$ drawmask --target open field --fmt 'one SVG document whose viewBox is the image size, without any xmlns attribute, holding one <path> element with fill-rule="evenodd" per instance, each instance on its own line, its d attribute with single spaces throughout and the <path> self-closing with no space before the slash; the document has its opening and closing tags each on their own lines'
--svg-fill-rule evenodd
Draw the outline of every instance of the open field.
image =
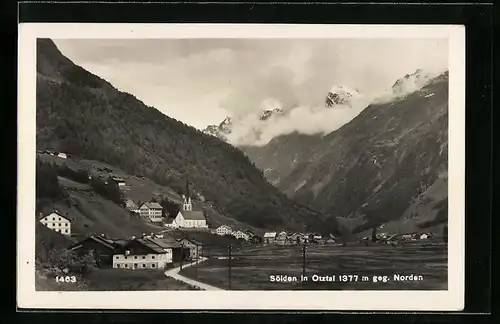
<svg viewBox="0 0 500 324">
<path fill-rule="evenodd" d="M 425 242 L 415 241 L 396 246 L 384 245 L 367 246 L 360 244 L 341 246 L 311 246 L 307 248 L 305 276 L 309 278 L 308 282 L 300 283 L 303 265 L 302 256 L 302 246 L 289 247 L 269 246 L 234 253 L 231 262 L 231 290 L 293 290 L 297 289 L 312 290 L 447 290 L 447 246 L 440 242 Z M 225 289 L 229 289 L 228 268 L 229 260 L 213 257 L 201 264 L 181 271 L 182 275 Z M 424 280 L 418 281 L 394 282 L 394 274 L 407 275 L 422 275 Z M 297 277 L 297 282 L 270 282 L 270 275 L 284 275 Z M 337 275 L 337 282 L 313 282 L 312 275 L 325 276 Z M 350 282 L 338 282 L 338 275 L 358 275 L 358 280 Z M 373 282 L 373 276 L 387 276 L 389 280 L 385 282 Z M 363 276 L 367 277 L 368 281 L 362 281 Z"/>
</svg>

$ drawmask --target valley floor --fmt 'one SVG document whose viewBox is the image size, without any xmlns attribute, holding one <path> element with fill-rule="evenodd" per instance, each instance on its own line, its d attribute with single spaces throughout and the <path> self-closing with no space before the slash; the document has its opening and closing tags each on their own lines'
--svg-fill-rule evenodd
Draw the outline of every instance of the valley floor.
<svg viewBox="0 0 500 324">
<path fill-rule="evenodd" d="M 231 287 L 229 287 L 229 260 L 225 257 L 213 257 L 199 265 L 197 270 L 193 267 L 184 269 L 180 272 L 183 276 L 195 279 L 224 289 L 239 290 L 446 290 L 448 272 L 447 245 L 441 242 L 420 242 L 416 241 L 397 246 L 385 245 L 366 246 L 362 244 L 355 244 L 344 246 L 311 246 L 307 248 L 305 274 L 308 279 L 307 283 L 300 280 L 303 270 L 303 254 L 301 246 L 291 247 L 268 246 L 246 250 L 232 255 L 231 266 Z M 270 280 L 272 275 L 279 276 L 296 277 L 297 281 L 287 282 Z M 335 274 L 335 281 L 319 281 L 319 277 L 329 276 L 331 280 Z M 381 281 L 374 282 L 374 277 L 380 277 Z M 399 275 L 399 282 L 395 276 Z M 388 279 L 385 283 L 384 276 Z"/>
</svg>

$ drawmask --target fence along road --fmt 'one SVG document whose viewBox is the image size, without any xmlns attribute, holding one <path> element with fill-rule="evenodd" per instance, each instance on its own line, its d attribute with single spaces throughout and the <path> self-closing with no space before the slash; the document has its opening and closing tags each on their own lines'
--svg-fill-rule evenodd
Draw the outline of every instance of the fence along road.
<svg viewBox="0 0 500 324">
<path fill-rule="evenodd" d="M 171 269 L 167 270 L 164 274 L 169 277 L 179 280 L 183 282 L 191 285 L 196 286 L 204 290 L 224 290 L 217 287 L 206 284 L 180 275 L 179 272 L 181 269 L 181 267 Z M 190 263 L 182 265 L 182 269 L 183 268 L 189 267 L 196 264 L 197 262 L 195 261 Z M 209 259 L 205 257 L 201 257 L 198 261 L 198 264 L 207 260 Z"/>
</svg>

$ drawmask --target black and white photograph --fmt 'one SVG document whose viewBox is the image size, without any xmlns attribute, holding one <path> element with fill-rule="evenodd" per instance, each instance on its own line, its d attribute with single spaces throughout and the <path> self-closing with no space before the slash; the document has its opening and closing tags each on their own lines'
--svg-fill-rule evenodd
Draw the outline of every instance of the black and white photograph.
<svg viewBox="0 0 500 324">
<path fill-rule="evenodd" d="M 25 25 L 20 31 L 19 164 L 26 163 L 28 170 L 20 174 L 20 187 L 18 261 L 23 268 L 17 280 L 31 293 L 30 306 L 80 298 L 94 307 L 110 307 L 123 300 L 143 308 L 148 298 L 155 299 L 150 307 L 173 308 L 158 294 L 162 293 L 194 308 L 221 308 L 223 299 L 239 307 L 264 308 L 270 305 L 315 305 L 320 308 L 354 304 L 356 299 L 386 307 L 378 292 L 389 292 L 399 307 L 418 308 L 418 300 L 429 307 L 458 309 L 463 301 L 464 147 L 464 32 L 452 26 L 277 26 L 168 26 L 152 28 L 68 24 L 67 28 L 51 24 Z M 85 294 L 100 292 L 124 296 L 104 302 Z"/>
</svg>

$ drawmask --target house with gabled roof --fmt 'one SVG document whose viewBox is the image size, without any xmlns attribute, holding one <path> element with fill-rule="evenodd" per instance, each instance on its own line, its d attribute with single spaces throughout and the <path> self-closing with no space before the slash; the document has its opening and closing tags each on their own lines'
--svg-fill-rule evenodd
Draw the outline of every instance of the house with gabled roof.
<svg viewBox="0 0 500 324">
<path fill-rule="evenodd" d="M 113 268 L 144 269 L 163 269 L 168 264 L 173 263 L 173 250 L 182 248 L 180 244 L 171 238 L 142 237 L 133 239 L 116 251 L 113 257 Z"/>
<path fill-rule="evenodd" d="M 107 238 L 103 236 L 95 235 L 91 235 L 86 238 L 74 244 L 67 249 L 74 252 L 79 256 L 87 255 L 91 254 L 93 256 L 95 263 L 98 267 L 111 267 L 113 264 L 113 255 L 117 250 L 121 248 L 121 245 L 113 240 Z"/>
<path fill-rule="evenodd" d="M 177 240 L 182 246 L 188 248 L 189 250 L 189 255 L 191 259 L 197 259 L 202 255 L 203 245 L 202 243 L 196 240 L 186 237 L 182 237 Z"/>
<path fill-rule="evenodd" d="M 64 235 L 71 236 L 71 220 L 61 214 L 55 210 L 45 216 L 40 212 L 39 218 L 39 222 L 50 229 Z"/>
<path fill-rule="evenodd" d="M 234 231 L 230 234 L 233 236 L 237 239 L 242 239 L 246 241 L 248 241 L 250 237 L 248 234 L 241 230 L 237 230 L 235 231 Z"/>
<path fill-rule="evenodd" d="M 159 203 L 155 202 L 145 202 L 140 206 L 139 211 L 140 216 L 146 219 L 148 219 L 152 222 L 162 222 L 163 218 L 163 208 Z"/>
<path fill-rule="evenodd" d="M 271 244 L 275 243 L 276 238 L 277 234 L 276 232 L 265 232 L 263 238 L 263 244 Z"/>
</svg>

